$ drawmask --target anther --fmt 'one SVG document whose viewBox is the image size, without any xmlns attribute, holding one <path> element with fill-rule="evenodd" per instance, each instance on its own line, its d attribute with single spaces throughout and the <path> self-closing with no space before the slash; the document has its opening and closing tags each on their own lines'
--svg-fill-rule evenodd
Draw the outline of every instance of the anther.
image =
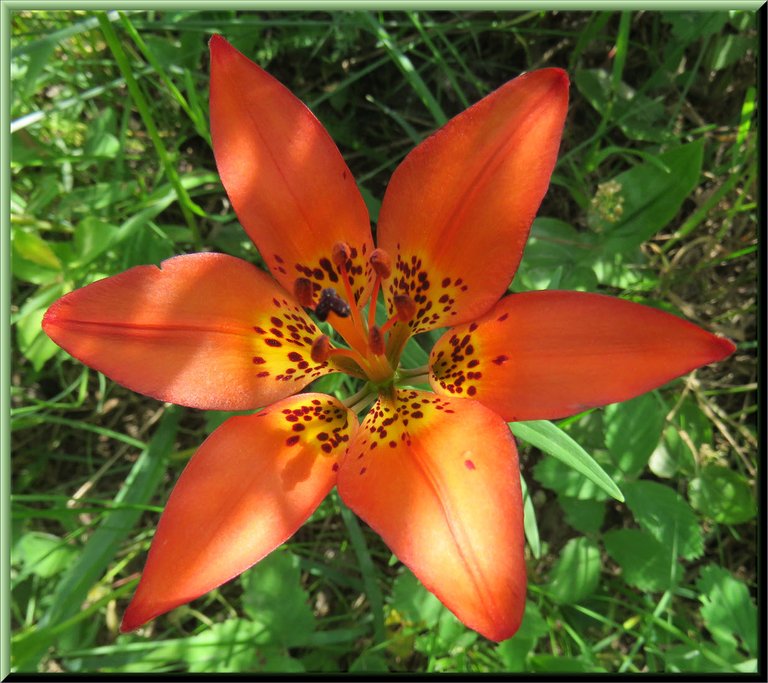
<svg viewBox="0 0 768 683">
<path fill-rule="evenodd" d="M 370 264 L 378 276 L 382 279 L 386 280 L 391 275 L 391 260 L 387 252 L 377 247 L 372 253 L 370 257 Z"/>
<path fill-rule="evenodd" d="M 350 248 L 345 242 L 338 242 L 333 246 L 332 253 L 332 262 L 339 268 L 345 266 L 350 257 Z"/>
<path fill-rule="evenodd" d="M 312 282 L 306 278 L 298 278 L 294 283 L 294 295 L 301 306 L 307 308 L 311 308 L 314 306 Z"/>
<path fill-rule="evenodd" d="M 376 355 L 384 355 L 385 349 L 384 338 L 382 333 L 378 326 L 372 326 L 369 331 L 369 346 L 371 351 Z"/>
<path fill-rule="evenodd" d="M 401 322 L 408 322 L 413 319 L 416 313 L 416 303 L 409 295 L 395 295 L 393 298 L 393 302 L 396 312 L 397 319 Z"/>
<path fill-rule="evenodd" d="M 351 311 L 348 303 L 341 298 L 333 288 L 326 288 L 321 291 L 320 299 L 315 309 L 315 314 L 319 321 L 325 321 L 331 311 L 340 317 L 344 318 L 349 316 Z"/>
<path fill-rule="evenodd" d="M 314 340 L 311 347 L 311 353 L 310 353 L 312 360 L 316 363 L 321 363 L 327 361 L 330 355 L 331 350 L 329 337 L 326 335 L 321 335 Z"/>
</svg>

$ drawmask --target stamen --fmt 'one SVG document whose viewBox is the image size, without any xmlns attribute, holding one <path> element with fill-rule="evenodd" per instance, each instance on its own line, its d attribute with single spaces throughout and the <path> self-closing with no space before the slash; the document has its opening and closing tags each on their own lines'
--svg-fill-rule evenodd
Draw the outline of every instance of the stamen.
<svg viewBox="0 0 768 683">
<path fill-rule="evenodd" d="M 374 281 L 369 307 L 368 318 L 368 329 L 374 328 L 375 322 L 377 300 L 381 285 L 381 281 L 388 278 L 391 273 L 391 260 L 388 254 L 384 250 L 377 248 L 372 253 L 369 261 L 376 275 Z"/>
<path fill-rule="evenodd" d="M 400 322 L 406 323 L 412 320 L 416 313 L 416 303 L 410 296 L 404 295 L 397 295 L 393 298 L 393 302 L 395 309 L 395 314 L 383 325 L 381 332 L 385 333 L 394 326 L 395 323 Z"/>
<path fill-rule="evenodd" d="M 385 348 L 384 339 L 382 332 L 378 327 L 374 325 L 369 329 L 369 347 L 374 354 L 379 356 L 384 355 Z"/>
<path fill-rule="evenodd" d="M 346 266 L 346 262 L 349 260 L 351 252 L 349 246 L 345 243 L 341 242 L 337 242 L 332 249 L 332 259 L 334 264 L 338 267 Z"/>
<path fill-rule="evenodd" d="M 396 310 L 396 314 L 400 322 L 410 322 L 415 316 L 417 307 L 415 302 L 409 295 L 394 295 L 393 302 Z"/>
<path fill-rule="evenodd" d="M 312 344 L 311 351 L 311 358 L 316 363 L 321 363 L 327 361 L 330 355 L 330 338 L 326 335 L 322 335 L 317 337 Z"/>
<path fill-rule="evenodd" d="M 337 242 L 332 249 L 332 259 L 338 270 L 343 284 L 348 303 L 348 313 L 340 317 L 351 316 L 353 326 L 360 338 L 364 339 L 365 334 L 360 312 L 355 298 L 347 268 L 347 263 L 351 256 L 351 251 L 349 246 L 343 242 Z M 334 308 L 333 311 L 338 313 Z"/>
<path fill-rule="evenodd" d="M 391 259 L 384 249 L 377 248 L 372 253 L 370 259 L 370 263 L 377 275 L 381 277 L 381 279 L 385 280 L 391 275 Z"/>
<path fill-rule="evenodd" d="M 349 316 L 351 311 L 348 303 L 341 298 L 333 288 L 326 288 L 321 291 L 320 299 L 315 309 L 315 314 L 319 321 L 325 321 L 331 311 L 340 317 L 345 318 Z"/>
<path fill-rule="evenodd" d="M 294 295 L 301 306 L 307 308 L 314 308 L 314 302 L 312 282 L 306 278 L 298 278 L 294 284 Z"/>
</svg>

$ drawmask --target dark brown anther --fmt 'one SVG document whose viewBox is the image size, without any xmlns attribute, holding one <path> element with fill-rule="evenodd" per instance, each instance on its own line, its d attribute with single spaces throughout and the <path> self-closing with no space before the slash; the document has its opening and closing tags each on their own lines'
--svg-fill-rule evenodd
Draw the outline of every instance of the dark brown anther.
<svg viewBox="0 0 768 683">
<path fill-rule="evenodd" d="M 327 361 L 330 355 L 331 350 L 329 337 L 326 335 L 321 335 L 314 340 L 311 349 L 311 358 L 316 363 L 321 363 Z"/>
<path fill-rule="evenodd" d="M 349 316 L 351 312 L 349 305 L 337 293 L 334 288 L 327 288 L 322 290 L 319 301 L 315 309 L 315 314 L 319 321 L 325 321 L 331 311 L 340 317 L 344 318 Z"/>
<path fill-rule="evenodd" d="M 388 254 L 384 250 L 377 248 L 372 253 L 370 257 L 370 264 L 378 276 L 383 280 L 387 279 L 391 273 L 391 260 Z"/>
<path fill-rule="evenodd" d="M 346 264 L 350 257 L 350 248 L 345 242 L 338 242 L 333 246 L 332 253 L 332 261 L 336 267 L 340 268 Z"/>
<path fill-rule="evenodd" d="M 307 308 L 311 308 L 314 306 L 312 282 L 306 278 L 298 278 L 294 284 L 294 295 L 301 306 Z"/>
<path fill-rule="evenodd" d="M 395 295 L 393 299 L 394 306 L 396 310 L 396 315 L 399 322 L 408 322 L 412 320 L 416 313 L 416 303 L 410 296 L 404 295 Z"/>
<path fill-rule="evenodd" d="M 369 329 L 369 346 L 372 352 L 376 355 L 384 355 L 385 350 L 384 337 L 379 327 L 374 326 Z"/>
</svg>

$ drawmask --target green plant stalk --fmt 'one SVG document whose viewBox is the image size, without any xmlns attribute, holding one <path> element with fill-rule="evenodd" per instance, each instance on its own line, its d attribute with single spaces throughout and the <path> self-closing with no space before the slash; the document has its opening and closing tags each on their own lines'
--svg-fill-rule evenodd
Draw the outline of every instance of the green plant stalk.
<svg viewBox="0 0 768 683">
<path fill-rule="evenodd" d="M 197 132 L 204 138 L 210 141 L 210 135 L 205 124 L 190 107 L 186 99 L 169 77 L 163 68 L 124 12 L 120 11 L 118 12 L 121 22 L 133 41 L 144 57 L 151 66 L 192 122 Z"/>
<path fill-rule="evenodd" d="M 138 84 L 133 75 L 131 67 L 114 30 L 105 13 L 100 11 L 97 16 L 99 24 L 106 41 L 125 80 L 126 84 L 154 146 L 160 161 L 177 196 L 184 219 L 191 233 L 193 245 L 196 250 L 202 250 L 202 243 L 193 213 L 204 214 L 200 208 L 195 206 L 183 186 L 167 151 L 161 140 L 150 109 Z"/>
<path fill-rule="evenodd" d="M 384 616 L 383 597 L 379 586 L 375 578 L 375 568 L 362 531 L 355 515 L 343 502 L 340 506 L 342 518 L 348 531 L 351 543 L 361 570 L 365 591 L 370 601 L 373 618 L 374 637 L 376 644 L 383 643 L 386 639 Z"/>
</svg>

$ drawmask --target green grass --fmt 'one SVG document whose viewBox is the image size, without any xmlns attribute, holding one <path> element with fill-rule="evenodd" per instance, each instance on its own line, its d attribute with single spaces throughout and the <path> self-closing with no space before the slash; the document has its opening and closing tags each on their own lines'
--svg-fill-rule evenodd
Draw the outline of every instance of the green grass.
<svg viewBox="0 0 768 683">
<path fill-rule="evenodd" d="M 11 61 L 12 405 L 12 567 L 11 582 L 12 668 L 17 671 L 58 672 L 317 671 L 528 672 L 735 672 L 757 670 L 756 410 L 757 182 L 756 84 L 757 18 L 752 12 L 332 12 L 135 11 L 102 13 L 44 10 L 13 13 Z M 118 636 L 119 618 L 137 581 L 161 509 L 186 460 L 225 415 L 170 407 L 131 393 L 71 359 L 43 336 L 39 323 L 47 305 L 76 287 L 137 265 L 204 248 L 262 263 L 225 200 L 214 165 L 207 118 L 207 38 L 220 32 L 307 102 L 336 140 L 361 188 L 375 222 L 388 177 L 407 152 L 446 120 L 520 72 L 544 66 L 564 66 L 572 79 L 571 102 L 560 158 L 512 290 L 556 288 L 604 292 L 665 308 L 738 342 L 734 356 L 635 400 L 560 421 L 561 433 L 531 422 L 516 429 L 530 502 L 527 512 L 529 592 L 524 623 L 516 637 L 498 646 L 467 630 L 395 560 L 380 540 L 332 495 L 289 543 L 240 578 L 128 635 Z M 578 472 L 548 453 L 546 436 L 576 442 L 591 456 Z M 621 503 L 583 474 L 598 463 L 626 497 Z M 322 379 L 326 392 L 339 389 L 339 378 Z"/>
</svg>

